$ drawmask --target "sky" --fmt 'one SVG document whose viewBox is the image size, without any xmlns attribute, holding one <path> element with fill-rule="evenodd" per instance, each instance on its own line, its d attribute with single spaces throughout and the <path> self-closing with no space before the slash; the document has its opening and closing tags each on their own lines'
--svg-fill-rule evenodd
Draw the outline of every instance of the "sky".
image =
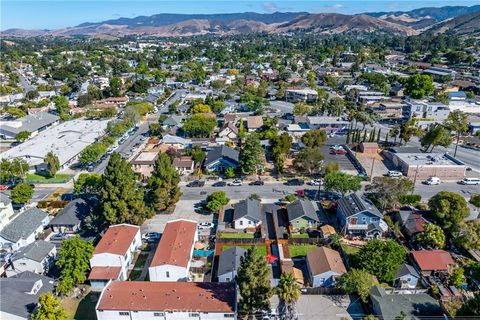
<svg viewBox="0 0 480 320">
<path fill-rule="evenodd" d="M 400 0 L 396 1 L 364 0 L 329 0 L 303 1 L 289 0 L 271 1 L 251 0 L 247 1 L 227 0 L 208 1 L 160 0 L 122 0 L 118 1 L 108 0 L 38 0 L 34 1 L 12 0 L 0 0 L 0 30 L 5 30 L 11 28 L 36 29 L 55 29 L 73 26 L 86 22 L 96 22 L 123 17 L 134 17 L 142 15 L 148 16 L 160 13 L 222 13 L 249 12 L 269 13 L 277 11 L 285 12 L 304 11 L 315 13 L 322 12 L 334 12 L 348 14 L 352 14 L 364 12 L 387 11 L 408 11 L 416 8 L 432 6 L 463 5 L 469 6 L 479 4 L 478 0 L 458 0 L 454 1 L 448 0 Z"/>
</svg>

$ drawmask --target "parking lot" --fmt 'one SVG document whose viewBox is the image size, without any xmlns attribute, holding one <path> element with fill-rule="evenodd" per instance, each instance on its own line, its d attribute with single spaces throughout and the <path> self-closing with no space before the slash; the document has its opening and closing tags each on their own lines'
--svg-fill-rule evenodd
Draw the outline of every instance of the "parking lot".
<svg viewBox="0 0 480 320">
<path fill-rule="evenodd" d="M 330 154 L 330 147 L 336 145 L 340 145 L 345 144 L 345 136 L 336 135 L 336 136 L 328 138 L 327 143 L 321 149 L 324 156 L 324 160 L 326 164 L 335 162 L 339 163 L 341 170 L 352 174 L 358 174 L 358 172 L 353 164 L 346 154 Z"/>
</svg>

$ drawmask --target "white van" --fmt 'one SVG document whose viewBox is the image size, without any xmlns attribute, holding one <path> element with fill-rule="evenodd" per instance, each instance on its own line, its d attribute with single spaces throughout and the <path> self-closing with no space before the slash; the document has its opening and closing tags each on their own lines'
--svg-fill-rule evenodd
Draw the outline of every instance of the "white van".
<svg viewBox="0 0 480 320">
<path fill-rule="evenodd" d="M 465 178 L 459 183 L 466 185 L 479 185 L 480 183 L 480 178 Z"/>
<path fill-rule="evenodd" d="M 431 177 L 429 178 L 424 182 L 428 185 L 437 185 L 441 183 L 441 182 L 440 178 L 436 177 Z"/>
</svg>

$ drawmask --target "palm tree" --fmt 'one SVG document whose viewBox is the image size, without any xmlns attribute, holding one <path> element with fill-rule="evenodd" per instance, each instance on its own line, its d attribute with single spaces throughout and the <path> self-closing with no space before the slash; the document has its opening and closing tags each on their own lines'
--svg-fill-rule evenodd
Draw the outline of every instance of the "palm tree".
<svg viewBox="0 0 480 320">
<path fill-rule="evenodd" d="M 400 128 L 399 126 L 395 126 L 390 129 L 388 134 L 389 136 L 394 138 L 394 144 L 396 144 L 398 134 L 400 133 Z"/>
<path fill-rule="evenodd" d="M 297 318 L 295 305 L 301 294 L 300 287 L 297 283 L 292 273 L 282 273 L 279 283 L 276 289 L 276 293 L 277 293 L 282 303 L 284 317 L 283 319 L 289 320 Z"/>
</svg>

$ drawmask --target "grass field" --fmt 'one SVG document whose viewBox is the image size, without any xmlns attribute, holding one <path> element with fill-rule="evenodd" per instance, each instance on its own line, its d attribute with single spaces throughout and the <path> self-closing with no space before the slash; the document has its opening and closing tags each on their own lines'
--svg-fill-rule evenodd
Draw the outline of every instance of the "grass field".
<svg viewBox="0 0 480 320">
<path fill-rule="evenodd" d="M 62 300 L 62 305 L 65 309 L 66 315 L 66 320 L 81 320 L 88 319 L 95 320 L 96 318 L 95 307 L 99 297 L 100 292 L 91 292 L 81 300 L 73 298 L 66 298 Z"/>
<path fill-rule="evenodd" d="M 360 248 L 344 244 L 341 245 L 341 246 L 346 256 L 346 260 L 347 259 L 350 266 L 355 265 L 355 255 L 360 249 Z"/>
<path fill-rule="evenodd" d="M 289 236 L 292 238 L 309 238 L 309 235 L 306 233 L 293 233 Z"/>
<path fill-rule="evenodd" d="M 220 238 L 236 238 L 236 239 L 240 238 L 247 239 L 252 239 L 254 238 L 254 234 L 246 233 L 221 233 Z"/>
<path fill-rule="evenodd" d="M 307 245 L 290 245 L 288 246 L 289 252 L 291 258 L 306 256 L 307 252 L 308 252 L 317 248 L 319 247 L 315 245 L 305 244 Z"/>
<path fill-rule="evenodd" d="M 265 256 L 267 255 L 267 250 L 265 246 L 263 245 L 261 246 L 256 246 L 257 249 L 260 254 L 260 255 Z M 247 246 L 249 245 L 244 246 L 238 245 L 237 247 L 240 247 L 246 250 L 248 250 L 248 249 L 253 246 Z M 236 246 L 223 246 L 222 249 L 223 251 L 233 247 L 235 247 Z"/>
<path fill-rule="evenodd" d="M 51 177 L 51 178 L 36 174 L 29 174 L 26 176 L 26 180 L 30 183 L 63 183 L 69 181 L 72 177 L 72 175 L 67 174 L 57 173 L 55 177 Z"/>
</svg>

